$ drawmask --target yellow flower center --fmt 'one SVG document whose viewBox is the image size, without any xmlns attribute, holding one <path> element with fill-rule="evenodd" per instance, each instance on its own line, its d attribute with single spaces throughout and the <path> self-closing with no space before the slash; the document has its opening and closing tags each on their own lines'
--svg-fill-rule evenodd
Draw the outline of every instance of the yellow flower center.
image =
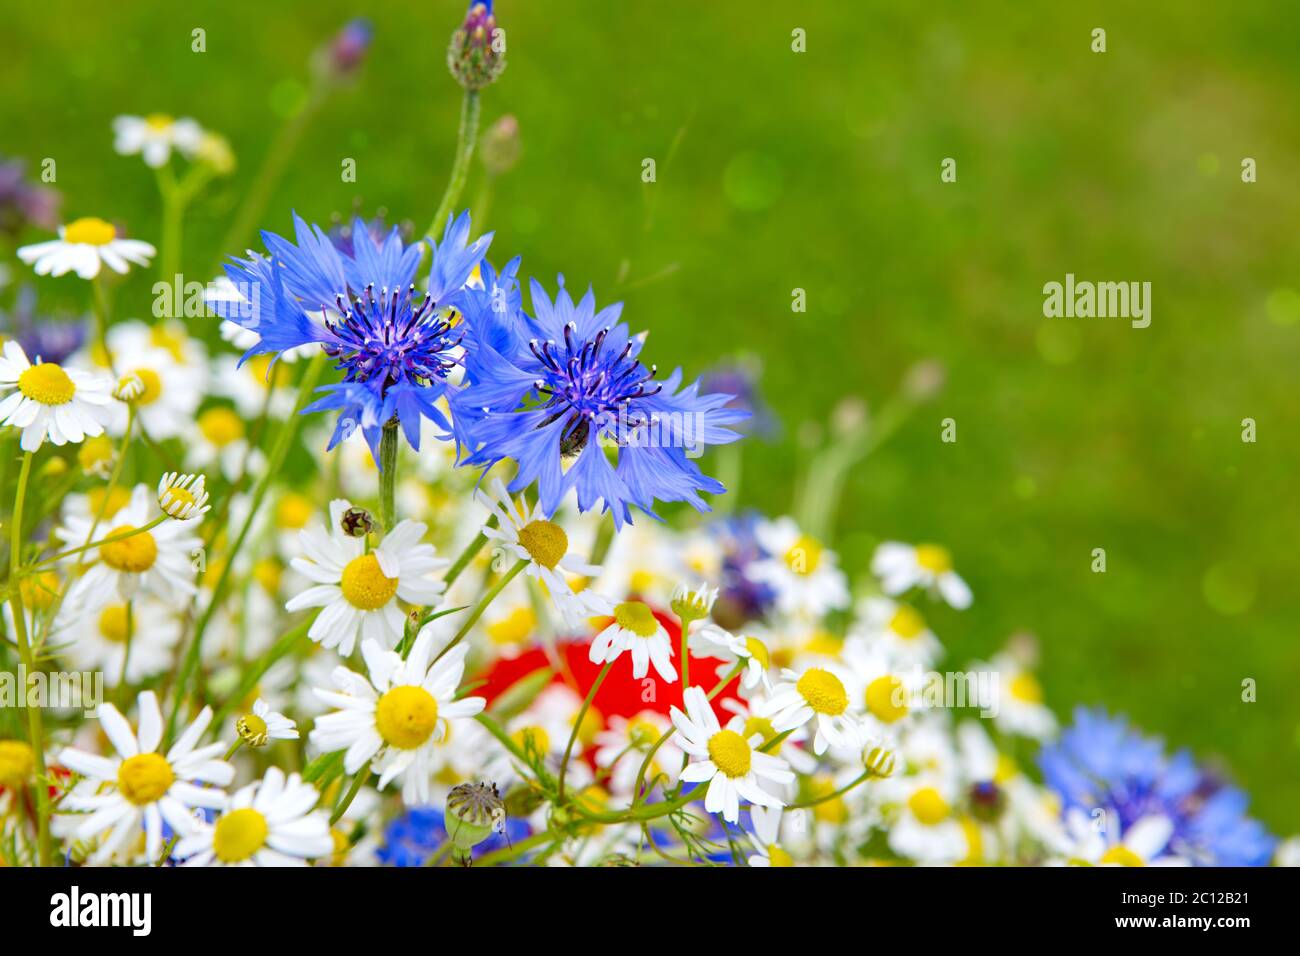
<svg viewBox="0 0 1300 956">
<path fill-rule="evenodd" d="M 766 645 L 761 641 L 753 637 L 744 637 L 746 649 L 751 657 L 758 661 L 764 670 L 770 669 L 771 665 L 771 659 L 769 651 Z"/>
<path fill-rule="evenodd" d="M 32 400 L 47 406 L 66 404 L 72 400 L 77 388 L 66 372 L 56 363 L 42 363 L 31 366 L 20 374 L 17 384 L 23 395 Z"/>
<path fill-rule="evenodd" d="M 785 560 L 790 569 L 797 574 L 811 574 L 816 571 L 821 561 L 823 548 L 820 543 L 808 535 L 800 535 L 794 544 L 785 554 Z"/>
<path fill-rule="evenodd" d="M 899 605 L 888 625 L 891 630 L 900 637 L 909 640 L 916 638 L 925 630 L 925 621 L 921 614 L 909 605 Z"/>
<path fill-rule="evenodd" d="M 152 567 L 157 557 L 157 543 L 149 531 L 142 531 L 120 540 L 107 542 L 99 547 L 101 557 L 108 566 L 116 570 L 129 573 L 142 573 Z M 110 533 L 110 537 L 135 531 L 135 525 L 124 524 L 116 527 Z"/>
<path fill-rule="evenodd" d="M 253 576 L 267 593 L 273 595 L 278 594 L 281 580 L 282 568 L 274 558 L 262 558 L 255 563 L 253 569 Z"/>
<path fill-rule="evenodd" d="M 793 867 L 794 863 L 793 859 L 789 853 L 779 846 L 773 844 L 768 846 L 768 853 L 769 865 L 772 867 Z"/>
<path fill-rule="evenodd" d="M 512 609 L 505 617 L 486 625 L 486 633 L 495 643 L 509 645 L 524 643 L 536 627 L 536 616 L 530 608 L 523 606 Z"/>
<path fill-rule="evenodd" d="M 645 594 L 651 592 L 660 578 L 650 570 L 638 569 L 631 572 L 629 579 L 629 592 L 633 594 Z"/>
<path fill-rule="evenodd" d="M 59 582 L 57 576 L 52 572 L 43 572 L 21 579 L 19 586 L 19 590 L 25 605 L 33 610 L 40 611 L 48 610 L 52 605 L 59 592 Z"/>
<path fill-rule="evenodd" d="M 186 488 L 176 486 L 172 486 L 166 489 L 165 495 L 170 495 L 170 501 L 172 506 L 180 502 L 181 507 L 178 512 L 183 513 L 187 509 L 194 506 L 198 501 L 191 492 Z"/>
<path fill-rule="evenodd" d="M 143 806 L 155 802 L 168 791 L 175 779 L 174 773 L 165 758 L 156 753 L 146 753 L 131 757 L 123 761 L 118 771 L 118 782 L 121 793 L 128 801 L 137 806 Z"/>
<path fill-rule="evenodd" d="M 112 224 L 95 217 L 82 217 L 66 225 L 64 229 L 64 241 L 69 243 L 102 246 L 112 242 L 116 236 L 116 229 Z"/>
<path fill-rule="evenodd" d="M 346 600 L 355 607 L 362 610 L 371 611 L 384 607 L 396 594 L 399 579 L 387 577 L 381 569 L 377 557 L 373 554 L 366 554 L 354 559 L 347 564 L 342 573 L 341 590 Z"/>
<path fill-rule="evenodd" d="M 221 407 L 214 407 L 203 412 L 198 418 L 197 423 L 201 432 L 208 441 L 218 447 L 223 447 L 245 436 L 244 422 L 232 409 Z"/>
<path fill-rule="evenodd" d="M 941 546 L 930 544 L 921 544 L 916 547 L 915 552 L 916 560 L 919 566 L 935 574 L 942 574 L 952 570 L 953 565 L 949 551 Z"/>
<path fill-rule="evenodd" d="M 751 749 L 746 739 L 736 732 L 724 729 L 715 734 L 708 740 L 707 747 L 710 759 L 714 762 L 724 775 L 731 778 L 743 777 L 749 773 L 752 759 Z"/>
<path fill-rule="evenodd" d="M 153 403 L 162 395 L 162 383 L 160 375 L 155 370 L 147 368 L 138 368 L 131 371 L 134 375 L 140 379 L 144 386 L 144 390 L 136 400 L 136 405 L 145 405 Z"/>
<path fill-rule="evenodd" d="M 260 812 L 251 808 L 241 808 L 223 814 L 216 823 L 213 836 L 213 847 L 217 859 L 226 864 L 242 862 L 250 857 L 265 844 L 269 831 L 266 819 Z"/>
<path fill-rule="evenodd" d="M 258 747 L 264 746 L 268 741 L 268 728 L 264 719 L 258 715 L 249 713 L 243 716 L 237 721 L 236 728 L 241 739 L 253 746 Z"/>
<path fill-rule="evenodd" d="M 1044 698 L 1042 687 L 1032 674 L 1024 672 L 1018 674 L 1011 680 L 1009 688 L 1012 697 L 1023 702 L 1034 704 L 1041 704 Z"/>
<path fill-rule="evenodd" d="M 116 643 L 125 643 L 128 636 L 128 619 L 127 608 L 123 605 L 110 605 L 100 612 L 98 623 L 98 628 L 101 635 L 105 640 Z"/>
<path fill-rule="evenodd" d="M 291 492 L 281 497 L 276 510 L 276 522 L 278 527 L 289 530 L 296 530 L 305 527 L 313 513 L 313 506 L 311 500 L 300 494 Z"/>
<path fill-rule="evenodd" d="M 106 435 L 101 435 L 87 438 L 82 444 L 77 453 L 78 463 L 85 471 L 90 472 L 111 462 L 113 457 L 113 447 L 112 440 Z"/>
<path fill-rule="evenodd" d="M 908 801 L 908 807 L 919 822 L 927 826 L 932 826 L 936 825 L 946 818 L 950 811 L 949 805 L 934 787 L 922 787 L 912 794 Z"/>
<path fill-rule="evenodd" d="M 642 638 L 651 638 L 657 633 L 659 627 L 658 622 L 653 613 L 647 605 L 639 601 L 623 602 L 616 606 L 614 614 L 615 620 L 618 626 Z"/>
<path fill-rule="evenodd" d="M 16 789 L 24 784 L 34 773 L 35 764 L 34 753 L 27 743 L 16 740 L 0 740 L 0 787 L 8 789 Z"/>
<path fill-rule="evenodd" d="M 88 503 L 92 516 L 102 514 L 107 517 L 112 517 L 129 503 L 131 493 L 125 488 L 119 485 L 113 487 L 110 493 L 107 487 L 99 487 L 91 489 L 87 494 Z"/>
<path fill-rule="evenodd" d="M 184 362 L 184 348 L 187 341 L 187 337 L 182 326 L 176 322 L 169 322 L 156 325 L 150 328 L 150 340 L 152 344 L 167 351 L 177 362 Z"/>
<path fill-rule="evenodd" d="M 810 668 L 798 680 L 796 688 L 811 708 L 817 713 L 832 716 L 842 714 L 848 707 L 848 696 L 843 684 L 835 675 L 821 668 Z"/>
<path fill-rule="evenodd" d="M 869 712 L 885 723 L 893 723 L 905 717 L 909 711 L 901 679 L 893 675 L 885 675 L 875 679 L 867 686 L 865 694 L 865 705 Z"/>
<path fill-rule="evenodd" d="M 761 736 L 764 745 L 777 736 L 774 726 L 768 718 L 752 715 L 747 718 L 742 735 L 747 740 L 757 733 Z"/>
<path fill-rule="evenodd" d="M 1122 845 L 1116 845 L 1105 852 L 1100 859 L 1101 864 L 1113 864 L 1126 867 L 1145 867 L 1145 861 L 1130 849 Z"/>
<path fill-rule="evenodd" d="M 526 751 L 530 749 L 541 755 L 549 754 L 550 747 L 550 740 L 549 735 L 545 729 L 539 726 L 527 726 L 514 731 L 511 735 L 512 740 L 518 745 L 520 749 Z"/>
<path fill-rule="evenodd" d="M 406 750 L 416 749 L 425 743 L 434 732 L 438 717 L 438 705 L 434 697 L 421 687 L 404 685 L 392 688 L 380 697 L 376 709 L 376 727 L 386 743 L 395 748 Z"/>
<path fill-rule="evenodd" d="M 170 127 L 173 123 L 173 119 L 170 115 L 162 113 L 152 113 L 145 117 L 146 124 L 152 129 L 156 131 L 161 131 Z"/>
<path fill-rule="evenodd" d="M 568 543 L 567 533 L 558 525 L 548 520 L 534 520 L 520 528 L 518 533 L 521 546 L 526 550 L 535 562 L 549 569 L 554 569 L 567 553 Z"/>
</svg>

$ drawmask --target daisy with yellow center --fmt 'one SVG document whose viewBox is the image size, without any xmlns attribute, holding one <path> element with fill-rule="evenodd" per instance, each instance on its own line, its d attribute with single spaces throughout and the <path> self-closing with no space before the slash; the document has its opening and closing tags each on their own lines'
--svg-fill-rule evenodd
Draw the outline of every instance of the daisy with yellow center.
<svg viewBox="0 0 1300 956">
<path fill-rule="evenodd" d="M 186 866 L 305 866 L 306 861 L 331 855 L 335 847 L 326 811 L 315 808 L 319 800 L 319 792 L 295 773 L 287 776 L 276 767 L 270 767 L 261 781 L 250 784 L 232 795 L 229 806 L 212 824 L 201 823 L 195 832 L 179 840 L 172 855 Z"/>
<path fill-rule="evenodd" d="M 421 542 L 428 528 L 422 523 L 404 520 L 387 533 L 375 548 L 367 552 L 365 538 L 351 537 L 342 528 L 343 515 L 353 506 L 345 499 L 331 501 L 329 528 L 319 525 L 299 533 L 302 556 L 292 559 L 292 567 L 314 584 L 285 603 L 289 612 L 315 607 L 323 608 L 309 629 L 309 636 L 327 648 L 335 648 L 345 657 L 351 654 L 359 639 L 367 639 L 386 647 L 393 647 L 404 634 L 405 616 L 398 600 L 417 606 L 434 606 L 445 587 L 431 576 L 448 563 L 436 557 L 435 547 Z"/>
<path fill-rule="evenodd" d="M 70 512 L 54 534 L 70 548 L 81 547 L 96 539 L 106 542 L 83 555 L 71 555 L 67 560 L 74 564 L 86 559 L 94 562 L 71 589 L 67 600 L 74 605 L 101 605 L 114 593 L 122 602 L 142 593 L 173 601 L 188 598 L 196 592 L 193 554 L 203 543 L 194 533 L 195 520 L 166 520 L 159 512 L 157 497 L 142 483 L 136 486 L 126 505 L 115 511 L 106 510 L 103 519 L 96 524 L 96 513 Z"/>
<path fill-rule="evenodd" d="M 138 736 L 120 712 L 111 704 L 101 704 L 97 711 L 101 728 L 116 752 L 111 758 L 67 747 L 58 756 L 58 763 L 87 779 L 61 801 L 60 810 L 88 814 L 76 820 L 71 835 L 78 841 L 98 841 L 89 862 L 104 863 L 123 853 L 131 853 L 142 827 L 146 836 L 145 859 L 154 863 L 162 851 L 164 823 L 182 837 L 197 829 L 193 809 L 223 809 L 228 799 L 223 789 L 233 780 L 234 768 L 220 757 L 227 745 L 221 742 L 197 747 L 212 718 L 211 708 L 205 708 L 165 754 L 158 752 L 164 727 L 155 693 L 146 691 L 138 697 Z"/>
<path fill-rule="evenodd" d="M 596 736 L 595 763 L 609 776 L 606 785 L 613 795 L 624 798 L 632 796 L 639 770 L 648 752 L 671 727 L 669 720 L 661 714 L 651 711 L 644 711 L 631 718 L 616 715 L 609 718 L 607 728 Z M 675 784 L 682 761 L 683 753 L 670 737 L 656 752 L 647 771 L 647 780 L 662 775 L 669 787 Z"/>
<path fill-rule="evenodd" d="M 859 618 L 853 629 L 853 634 L 862 636 L 868 645 L 877 646 L 886 654 L 901 664 L 927 668 L 934 664 L 942 654 L 943 648 L 920 612 L 910 604 L 879 597 L 865 599 L 859 606 Z"/>
<path fill-rule="evenodd" d="M 727 822 L 737 823 L 739 819 L 739 802 L 742 798 L 752 804 L 765 807 L 782 807 L 785 802 L 771 791 L 783 785 L 793 783 L 795 778 L 786 761 L 758 749 L 763 743 L 761 733 L 744 736 L 744 719 L 738 715 L 722 726 L 703 690 L 697 686 L 691 686 L 684 693 L 685 712 L 674 706 L 669 713 L 676 732 L 671 740 L 693 759 L 681 773 L 680 779 L 686 783 L 707 783 L 704 808 L 711 813 L 720 813 Z"/>
<path fill-rule="evenodd" d="M 890 847 L 902 856 L 922 864 L 953 864 L 971 856 L 971 834 L 954 811 L 956 797 L 955 786 L 951 780 L 932 775 L 923 775 L 907 781 L 900 795 L 903 801 L 888 837 Z"/>
<path fill-rule="evenodd" d="M 143 241 L 119 238 L 115 225 L 95 217 L 82 217 L 58 228 L 59 238 L 21 247 L 17 250 L 19 258 L 25 263 L 33 266 L 36 274 L 60 276 L 74 270 L 80 278 L 89 280 L 95 278 L 104 264 L 121 275 L 128 272 L 130 263 L 146 267 L 156 251 L 152 245 Z"/>
<path fill-rule="evenodd" d="M 169 671 L 173 668 L 175 648 L 181 637 L 182 619 L 172 606 L 148 595 L 137 596 L 129 606 L 116 593 L 109 591 L 100 601 L 66 602 L 54 625 L 52 643 L 63 647 L 61 652 L 76 670 L 103 672 L 105 686 L 116 687 L 122 678 L 124 667 L 127 684 L 136 684 Z"/>
<path fill-rule="evenodd" d="M 626 650 L 631 652 L 633 678 L 640 679 L 645 677 L 652 662 L 661 679 L 669 683 L 676 682 L 678 675 L 672 661 L 674 653 L 668 633 L 648 605 L 638 601 L 627 601 L 614 606 L 612 622 L 593 639 L 589 652 L 589 660 L 600 665 L 615 662 Z"/>
<path fill-rule="evenodd" d="M 570 628 L 588 617 L 609 613 L 611 602 L 587 587 L 575 592 L 569 576 L 594 577 L 601 570 L 569 551 L 570 543 L 566 531 L 558 524 L 546 517 L 539 504 L 530 510 L 522 500 L 514 501 L 499 478 L 493 478 L 490 495 L 481 490 L 475 492 L 475 498 L 497 518 L 497 528 L 483 528 L 484 535 L 515 557 L 528 562 L 526 573 L 540 582 Z"/>
<path fill-rule="evenodd" d="M 850 598 L 846 577 L 839 567 L 836 555 L 820 542 L 803 532 L 792 518 L 783 517 L 773 521 L 760 522 L 755 529 L 757 540 L 767 557 L 752 564 L 747 573 L 754 580 L 768 585 L 775 592 L 777 608 L 784 613 L 818 618 L 833 610 L 847 608 Z"/>
<path fill-rule="evenodd" d="M 1065 816 L 1065 862 L 1073 864 L 1129 867 L 1190 865 L 1187 859 L 1168 852 L 1174 831 L 1173 823 L 1168 817 L 1157 814 L 1149 814 L 1124 827 L 1113 809 L 1106 812 L 1103 826 L 1097 826 L 1092 815 L 1077 807 L 1072 807 Z"/>
<path fill-rule="evenodd" d="M 735 635 L 713 623 L 703 623 L 691 631 L 689 642 L 691 651 L 697 655 L 711 657 L 721 661 L 716 673 L 719 679 L 724 679 L 740 664 L 740 685 L 743 692 L 753 692 L 761 686 L 770 690 L 771 654 L 765 642 L 757 637 L 749 635 Z"/>
<path fill-rule="evenodd" d="M 830 747 L 859 749 L 863 741 L 863 730 L 859 719 L 854 712 L 844 681 L 838 672 L 839 668 L 823 667 L 809 667 L 801 673 L 788 669 L 782 673 L 783 681 L 774 688 L 771 696 L 756 709 L 759 715 L 768 718 L 779 732 L 811 724 L 815 727 L 812 751 L 819 756 Z"/>
<path fill-rule="evenodd" d="M 163 475 L 158 487 L 158 500 L 160 508 L 170 517 L 179 520 L 189 520 L 200 517 L 210 510 L 204 476 L 191 474 L 182 475 L 175 472 L 170 472 Z"/>
<path fill-rule="evenodd" d="M 951 554 L 942 546 L 931 544 L 910 545 L 897 542 L 885 542 L 878 547 L 872 559 L 871 571 L 880 579 L 882 588 L 887 595 L 901 595 L 915 586 L 940 595 L 952 608 L 963 609 L 969 607 L 972 601 L 971 591 L 963 579 L 954 571 Z"/>
<path fill-rule="evenodd" d="M 31 364 L 18 341 L 10 340 L 4 344 L 3 355 L 0 359 L 0 392 L 5 396 L 0 402 L 0 423 L 21 429 L 21 449 L 35 452 L 47 438 L 55 446 L 81 442 L 89 436 L 101 436 L 110 417 L 108 407 L 111 401 L 107 379 L 53 363 Z"/>
<path fill-rule="evenodd" d="M 256 474 L 262 470 L 266 459 L 260 449 L 250 447 L 247 437 L 247 426 L 241 414 L 226 406 L 214 406 L 199 413 L 195 422 L 196 428 L 187 449 L 187 464 L 197 468 L 217 467 L 227 479 L 233 481 L 246 471 Z"/>
<path fill-rule="evenodd" d="M 402 798 L 409 804 L 428 804 L 431 799 L 431 782 L 439 764 L 436 752 L 438 743 L 446 737 L 452 724 L 481 712 L 487 702 L 481 697 L 456 698 L 469 645 L 460 643 L 433 662 L 434 631 L 426 626 L 416 638 L 406 659 L 371 640 L 362 641 L 361 650 L 368 670 L 366 677 L 339 666 L 332 676 L 339 692 L 316 689 L 317 697 L 338 709 L 317 719 L 309 739 L 320 752 L 345 751 L 344 768 L 353 775 L 369 764 L 379 776 L 378 787 L 383 790 L 393 779 L 403 778 Z"/>
<path fill-rule="evenodd" d="M 1043 689 L 1037 678 L 1022 659 L 1011 651 L 1005 651 L 994 656 L 988 668 L 995 672 L 997 677 L 996 705 L 993 709 L 993 720 L 998 729 L 1005 733 L 1042 741 L 1054 736 L 1058 726 L 1055 716 L 1045 702 Z"/>
<path fill-rule="evenodd" d="M 174 148 L 188 159 L 194 158 L 203 146 L 204 132 L 197 122 L 188 118 L 175 119 L 168 114 L 155 113 L 144 116 L 124 115 L 115 118 L 112 125 L 115 136 L 114 150 L 122 156 L 141 155 L 147 166 L 157 169 L 166 165 Z"/>
<path fill-rule="evenodd" d="M 747 862 L 752 867 L 793 867 L 795 864 L 789 852 L 779 845 L 779 833 L 783 809 L 754 806 L 751 810 L 752 829 L 747 834 L 757 851 L 749 856 Z"/>
<path fill-rule="evenodd" d="M 236 730 L 241 740 L 252 747 L 258 748 L 263 747 L 276 740 L 298 740 L 300 735 L 295 722 L 281 713 L 272 711 L 269 704 L 260 697 L 252 705 L 251 712 L 239 718 L 236 722 Z"/>
</svg>

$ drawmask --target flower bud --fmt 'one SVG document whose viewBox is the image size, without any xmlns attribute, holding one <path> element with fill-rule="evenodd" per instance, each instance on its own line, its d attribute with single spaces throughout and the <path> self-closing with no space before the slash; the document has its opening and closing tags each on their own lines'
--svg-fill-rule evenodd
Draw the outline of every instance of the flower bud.
<svg viewBox="0 0 1300 956">
<path fill-rule="evenodd" d="M 317 51 L 314 62 L 317 73 L 329 80 L 339 81 L 347 79 L 356 73 L 366 58 L 373 38 L 373 28 L 366 18 L 357 18 L 348 22 L 328 44 Z"/>
<path fill-rule="evenodd" d="M 248 714 L 239 718 L 236 724 L 236 729 L 240 738 L 251 747 L 258 748 L 265 746 L 269 742 L 268 729 L 265 720 L 256 714 Z"/>
<path fill-rule="evenodd" d="M 445 824 L 449 836 L 456 848 L 462 852 L 462 862 L 468 862 L 467 851 L 487 838 L 495 829 L 499 820 L 504 817 L 504 804 L 494 783 L 479 782 L 472 784 L 461 784 L 453 788 L 447 798 L 445 810 Z"/>
<path fill-rule="evenodd" d="M 447 55 L 448 68 L 459 84 L 467 90 L 480 90 L 495 81 L 505 69 L 505 34 L 497 25 L 492 9 L 492 0 L 472 0 L 462 25 L 452 36 Z"/>
<path fill-rule="evenodd" d="M 894 772 L 896 760 L 894 752 L 886 748 L 875 746 L 870 746 L 863 751 L 863 760 L 864 768 L 874 777 L 887 778 Z"/>
<path fill-rule="evenodd" d="M 697 589 L 691 591 L 686 585 L 678 584 L 671 595 L 670 608 L 682 623 L 684 629 L 688 629 L 691 622 L 708 617 L 717 598 L 718 588 L 709 588 L 703 581 Z"/>
<path fill-rule="evenodd" d="M 128 372 L 120 378 L 113 391 L 113 397 L 123 402 L 130 403 L 135 401 L 145 394 L 146 388 L 145 384 L 141 377 L 134 372 Z"/>
<path fill-rule="evenodd" d="M 480 153 L 483 164 L 491 175 L 500 175 L 510 171 L 517 163 L 522 150 L 518 119 L 512 114 L 507 114 L 501 117 L 488 128 L 481 138 Z"/>
<path fill-rule="evenodd" d="M 340 521 L 343 532 L 348 536 L 357 538 L 364 537 L 374 529 L 374 522 L 369 512 L 365 509 L 353 506 L 345 511 Z"/>
</svg>

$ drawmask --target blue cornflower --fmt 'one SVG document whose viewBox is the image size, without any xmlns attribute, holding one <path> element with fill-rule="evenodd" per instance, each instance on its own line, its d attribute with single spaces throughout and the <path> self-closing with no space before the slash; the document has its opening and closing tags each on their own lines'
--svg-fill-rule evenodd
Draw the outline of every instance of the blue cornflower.
<svg viewBox="0 0 1300 956">
<path fill-rule="evenodd" d="M 335 410 L 339 415 L 329 448 L 360 427 L 376 459 L 384 425 L 396 419 L 412 448 L 419 449 L 421 418 L 428 418 L 446 434 L 453 428 L 435 403 L 455 390 L 447 376 L 458 365 L 463 331 L 457 327 L 456 309 L 462 306 L 465 286 L 491 241 L 491 233 L 470 243 L 470 217 L 467 211 L 447 224 L 441 244 L 426 240 L 432 251 L 427 292 L 419 295 L 413 281 L 421 260 L 422 246 L 404 244 L 397 226 L 377 240 L 363 219 L 353 221 L 349 248 L 341 248 L 327 233 L 294 215 L 295 243 L 268 231 L 262 234 L 268 254 L 233 260 L 225 269 L 243 299 L 213 304 L 221 316 L 259 334 L 261 338 L 243 357 L 283 351 L 317 342 L 343 375 L 342 382 L 318 389 L 326 395 L 303 412 Z"/>
<path fill-rule="evenodd" d="M 377 849 L 376 856 L 384 864 L 399 867 L 420 867 L 426 865 L 429 859 L 448 839 L 442 811 L 431 807 L 412 807 L 385 826 L 382 846 Z M 508 816 L 505 821 L 505 832 L 494 832 L 475 848 L 476 853 L 485 854 L 509 848 L 515 841 L 526 839 L 531 832 L 527 822 Z"/>
<path fill-rule="evenodd" d="M 725 407 L 733 396 L 721 393 L 699 394 L 699 382 L 683 387 L 680 368 L 661 382 L 653 382 L 658 370 L 639 361 L 645 335 L 632 336 L 621 318 L 621 303 L 597 310 L 591 289 L 575 304 L 559 278 L 560 289 L 553 303 L 536 279 L 531 284 L 532 316 L 510 300 L 513 262 L 493 295 L 486 289 L 467 294 L 466 378 L 470 386 L 451 403 L 467 434 L 465 463 L 489 467 L 504 459 L 513 459 L 519 467 L 509 489 L 516 493 L 536 481 L 541 508 L 552 516 L 568 491 L 576 489 L 579 510 L 586 511 L 603 501 L 601 511 L 610 510 L 617 526 L 630 522 L 633 505 L 652 516 L 655 501 L 687 501 L 700 511 L 710 510 L 699 492 L 722 493 L 725 487 L 703 473 L 691 459 L 707 445 L 728 443 L 741 437 L 726 426 L 749 417 L 746 411 Z"/>
<path fill-rule="evenodd" d="M 1074 808 L 1089 814 L 1101 808 L 1126 832 L 1140 820 L 1163 816 L 1173 826 L 1165 852 L 1199 865 L 1256 866 L 1268 864 L 1276 842 L 1261 823 L 1244 815 L 1248 799 L 1245 793 L 1198 765 L 1186 750 L 1167 757 L 1161 741 L 1139 735 L 1120 717 L 1110 717 L 1103 709 L 1076 709 L 1074 725 L 1063 733 L 1057 743 L 1044 747 L 1039 759 L 1047 784 L 1061 795 L 1067 811 Z"/>
</svg>

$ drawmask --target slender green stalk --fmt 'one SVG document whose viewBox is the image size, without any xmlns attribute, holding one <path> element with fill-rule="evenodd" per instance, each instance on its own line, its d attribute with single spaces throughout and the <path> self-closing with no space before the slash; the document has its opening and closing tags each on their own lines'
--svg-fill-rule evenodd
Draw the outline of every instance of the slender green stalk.
<svg viewBox="0 0 1300 956">
<path fill-rule="evenodd" d="M 787 811 L 791 810 L 809 808 L 832 800 L 840 797 L 852 790 L 872 776 L 871 771 L 866 771 L 848 784 L 832 792 L 810 800 L 791 804 L 786 807 Z"/>
<path fill-rule="evenodd" d="M 300 623 L 280 637 L 276 644 L 256 661 L 248 665 L 241 677 L 240 683 L 218 710 L 210 726 L 211 733 L 219 733 L 226 719 L 241 702 L 246 699 L 263 675 L 273 664 L 291 651 L 295 645 L 305 637 L 314 617 Z"/>
<path fill-rule="evenodd" d="M 21 591 L 17 584 L 17 573 L 21 566 L 23 512 L 33 456 L 28 450 L 24 454 L 17 486 L 10 530 L 9 592 L 20 657 L 28 672 L 34 671 L 35 665 L 30 645 Z M 42 713 L 40 706 L 27 706 L 29 738 L 34 757 L 37 806 L 38 844 L 38 858 L 42 866 L 50 866 L 49 801 L 48 788 L 45 781 L 46 771 Z"/>
<path fill-rule="evenodd" d="M 165 739 L 168 745 L 172 742 L 183 699 L 198 664 L 202 638 L 217 609 L 225 597 L 236 558 L 245 541 L 272 482 L 282 467 L 291 445 L 301 427 L 302 417 L 298 412 L 304 407 L 322 373 L 325 362 L 324 353 L 320 353 L 311 361 L 300 385 L 294 411 L 283 425 L 268 461 L 265 473 L 253 492 L 251 506 L 214 586 L 210 600 L 197 622 L 176 681 Z"/>
<path fill-rule="evenodd" d="M 441 658 L 464 638 L 486 609 L 508 584 L 515 577 L 529 564 L 528 560 L 521 559 L 484 595 L 448 645 L 436 656 L 435 661 Z"/>
<path fill-rule="evenodd" d="M 384 425 L 381 437 L 379 471 L 380 489 L 379 504 L 381 525 L 385 533 L 392 530 L 396 522 L 395 507 L 395 489 L 398 449 L 398 422 L 393 418 Z"/>
<path fill-rule="evenodd" d="M 103 354 L 104 360 L 112 372 L 114 368 L 113 357 L 109 348 L 107 340 L 107 332 L 109 317 L 109 308 L 106 291 L 104 285 L 103 270 L 91 281 L 92 293 L 92 310 L 95 322 L 97 342 Z"/>
<path fill-rule="evenodd" d="M 134 609 L 132 600 L 127 600 L 126 605 L 126 633 L 124 643 L 124 654 L 119 676 L 118 685 L 122 708 L 124 711 L 129 700 L 127 680 L 128 668 L 134 633 Z"/>
<path fill-rule="evenodd" d="M 476 536 L 462 551 L 448 570 L 443 580 L 448 589 L 449 587 L 482 549 L 488 539 L 484 531 L 480 531 Z M 485 524 L 484 528 L 494 528 L 498 521 L 494 514 Z"/>
<path fill-rule="evenodd" d="M 159 190 L 162 201 L 162 229 L 161 250 L 159 259 L 160 277 L 164 282 L 172 283 L 180 270 L 180 263 L 183 217 L 185 205 L 185 198 L 179 189 L 170 165 L 165 165 L 157 170 L 157 175 Z"/>
<path fill-rule="evenodd" d="M 566 773 L 574 744 L 579 734 L 585 716 L 595 696 L 615 662 L 610 660 L 604 665 L 586 696 L 578 713 L 565 750 L 559 773 L 559 777 L 557 803 L 562 804 L 564 800 Z"/>
<path fill-rule="evenodd" d="M 127 539 L 152 530 L 170 518 L 164 513 L 147 524 L 130 530 L 110 535 L 102 539 L 71 549 L 66 550 L 44 559 L 32 566 L 28 573 L 38 571 L 47 566 L 56 563 L 74 555 L 80 554 L 102 546 Z"/>
<path fill-rule="evenodd" d="M 474 150 L 477 142 L 480 111 L 479 92 L 474 90 L 466 90 L 462 102 L 455 158 L 450 178 L 437 210 L 426 234 L 438 241 L 447 224 L 447 219 L 465 186 Z"/>
<path fill-rule="evenodd" d="M 357 773 L 354 777 L 350 788 L 340 801 L 331 815 L 329 822 L 331 827 L 343 817 L 363 785 L 370 775 L 369 761 Z"/>
</svg>

